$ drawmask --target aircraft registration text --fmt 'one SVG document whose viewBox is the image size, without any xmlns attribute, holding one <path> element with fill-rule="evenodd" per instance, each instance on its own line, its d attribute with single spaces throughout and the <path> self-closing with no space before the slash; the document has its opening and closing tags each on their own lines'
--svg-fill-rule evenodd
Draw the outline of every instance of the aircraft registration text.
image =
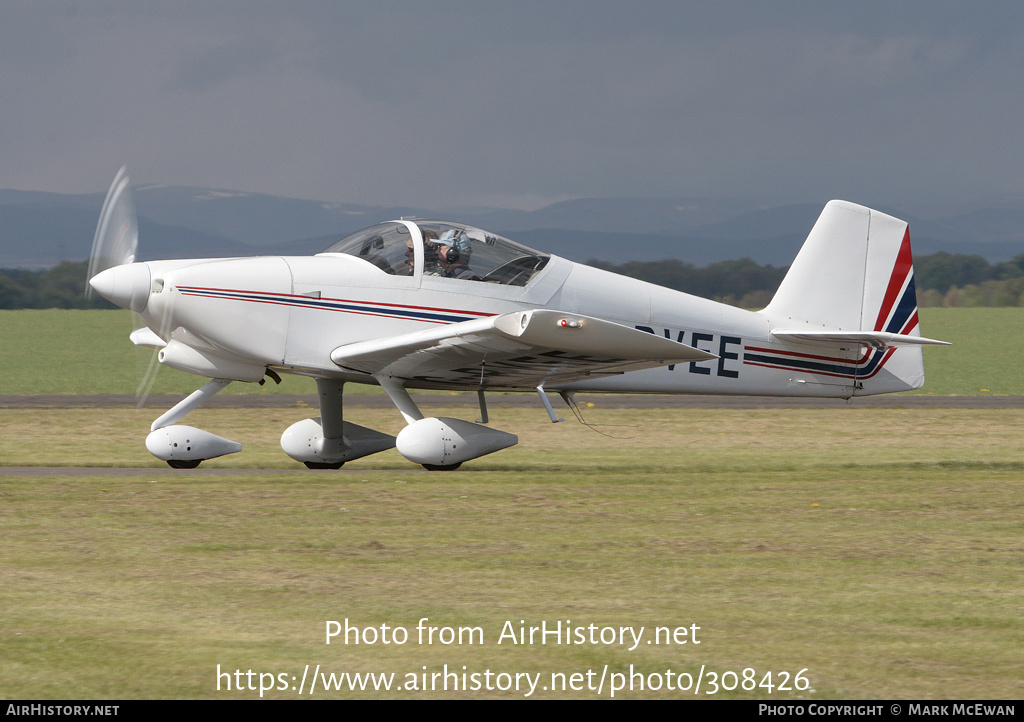
<svg viewBox="0 0 1024 722">
<path fill-rule="evenodd" d="M 734 362 L 740 359 L 740 354 L 731 349 L 742 346 L 742 339 L 734 336 L 720 335 L 696 331 L 677 330 L 664 328 L 663 332 L 665 337 L 707 352 L 717 354 L 719 359 L 703 362 L 691 362 L 685 365 L 689 373 L 704 375 L 713 375 L 723 378 L 739 378 L 739 368 Z M 635 325 L 638 330 L 653 334 L 657 333 L 651 326 Z M 667 366 L 670 371 L 675 370 L 676 364 Z"/>
</svg>

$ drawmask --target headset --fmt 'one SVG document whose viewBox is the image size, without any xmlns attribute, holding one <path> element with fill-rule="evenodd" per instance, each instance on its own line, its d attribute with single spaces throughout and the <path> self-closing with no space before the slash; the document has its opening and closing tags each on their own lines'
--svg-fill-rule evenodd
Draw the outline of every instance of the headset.
<svg viewBox="0 0 1024 722">
<path fill-rule="evenodd" d="M 461 254 L 459 250 L 453 246 L 449 246 L 444 256 L 444 261 L 448 264 L 454 264 L 458 262 L 461 258 Z"/>
</svg>

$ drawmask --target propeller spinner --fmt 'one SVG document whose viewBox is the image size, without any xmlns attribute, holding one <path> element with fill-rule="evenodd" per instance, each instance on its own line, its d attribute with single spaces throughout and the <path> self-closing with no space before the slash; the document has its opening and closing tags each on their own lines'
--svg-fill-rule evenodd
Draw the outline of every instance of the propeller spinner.
<svg viewBox="0 0 1024 722">
<path fill-rule="evenodd" d="M 138 244 L 138 230 L 135 210 L 131 192 L 127 166 L 122 166 L 116 175 L 105 200 L 101 212 L 90 256 L 87 278 L 86 296 L 91 297 L 93 289 L 105 296 L 102 289 L 91 283 L 93 278 L 104 271 L 125 264 L 129 264 L 135 261 Z"/>
</svg>

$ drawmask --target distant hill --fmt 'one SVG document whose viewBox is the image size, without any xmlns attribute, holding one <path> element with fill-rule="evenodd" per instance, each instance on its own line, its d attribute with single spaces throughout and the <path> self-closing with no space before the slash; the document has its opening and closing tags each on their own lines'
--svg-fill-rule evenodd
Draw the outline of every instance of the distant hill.
<svg viewBox="0 0 1024 722">
<path fill-rule="evenodd" d="M 676 258 L 698 266 L 729 259 L 749 258 L 761 264 L 788 266 L 824 204 L 819 202 L 759 209 L 743 201 L 698 199 L 575 199 L 532 211 L 474 208 L 440 208 L 382 207 L 297 199 L 219 189 L 153 185 L 134 188 L 139 217 L 141 259 L 314 253 L 346 234 L 378 222 L 403 216 L 459 220 L 502 234 L 536 248 L 581 261 L 597 259 L 618 263 Z M 39 269 L 87 258 L 104 193 L 72 195 L 0 189 L 0 267 Z M 1024 200 L 1004 200 L 962 208 L 936 207 L 911 212 L 905 209 L 879 208 L 909 221 L 916 254 L 942 252 L 980 255 L 994 263 L 1024 253 Z"/>
</svg>

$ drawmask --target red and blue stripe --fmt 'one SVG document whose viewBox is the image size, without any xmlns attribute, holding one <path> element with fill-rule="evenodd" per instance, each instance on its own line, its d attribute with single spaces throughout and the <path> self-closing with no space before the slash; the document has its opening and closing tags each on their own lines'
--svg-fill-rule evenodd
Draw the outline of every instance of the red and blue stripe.
<svg viewBox="0 0 1024 722">
<path fill-rule="evenodd" d="M 448 324 L 497 315 L 497 314 L 455 309 L 368 301 L 353 299 L 329 298 L 248 290 L 189 286 L 180 286 L 176 289 L 184 296 L 208 298 L 264 304 L 281 305 L 292 307 L 397 319 L 406 319 L 438 324 Z"/>
</svg>

